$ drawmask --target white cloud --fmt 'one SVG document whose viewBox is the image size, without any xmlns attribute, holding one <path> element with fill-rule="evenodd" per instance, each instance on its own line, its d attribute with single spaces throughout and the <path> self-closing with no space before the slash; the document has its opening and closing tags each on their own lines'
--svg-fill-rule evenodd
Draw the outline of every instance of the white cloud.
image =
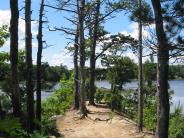
<svg viewBox="0 0 184 138">
<path fill-rule="evenodd" d="M 138 39 L 138 23 L 133 23 L 129 25 L 129 27 L 132 31 L 132 32 L 128 34 L 131 35 L 133 38 Z M 142 30 L 142 34 L 143 38 L 150 38 L 150 35 L 148 31 L 148 27 L 147 26 L 143 26 Z M 151 27 L 153 27 L 152 24 Z"/>
<path fill-rule="evenodd" d="M 125 30 L 119 33 L 123 34 L 127 36 L 130 35 L 127 31 L 126 31 Z"/>
<path fill-rule="evenodd" d="M 138 63 L 138 59 L 137 55 L 131 52 L 127 52 L 126 51 L 125 56 L 127 56 L 133 60 L 134 62 Z"/>
<path fill-rule="evenodd" d="M 136 63 L 138 63 L 138 58 L 137 54 L 133 53 L 129 51 L 130 52 L 126 52 L 125 55 L 126 56 L 127 56 L 131 59 Z M 143 57 L 142 60 L 143 64 L 149 57 Z"/>
<path fill-rule="evenodd" d="M 65 65 L 70 69 L 72 69 L 74 67 L 73 63 L 74 65 L 73 61 L 73 57 L 72 53 L 70 53 L 65 49 L 51 56 L 50 60 L 46 58 L 43 58 L 43 61 L 45 61 L 49 63 L 49 64 L 53 66 L 60 65 L 60 64 Z M 96 62 L 96 67 L 102 67 L 101 62 L 101 61 L 99 58 Z M 89 67 L 89 61 L 88 59 L 85 63 L 85 66 Z"/>
<path fill-rule="evenodd" d="M 25 43 L 24 45 L 25 41 L 24 40 L 25 36 L 24 38 L 25 34 L 25 21 L 21 18 L 23 17 L 19 17 L 19 31 L 18 29 L 19 33 L 19 48 L 22 49 L 25 47 Z M 0 10 L 0 25 L 7 24 L 9 25 L 10 23 L 11 14 L 10 10 Z M 34 20 L 32 23 L 32 33 L 34 39 L 37 33 L 37 24 Z M 6 48 L 3 48 L 7 50 L 5 51 L 9 51 L 9 42 L 10 44 L 9 40 L 5 43 L 4 47 Z M 33 48 L 37 47 L 36 44 L 37 46 L 36 42 L 33 42 Z"/>
<path fill-rule="evenodd" d="M 121 33 L 125 35 L 129 35 L 135 39 L 138 39 L 138 23 L 133 23 L 129 25 L 128 28 L 132 31 L 128 32 L 125 30 L 124 29 Z M 143 26 L 142 31 L 143 40 L 146 39 L 150 39 L 151 37 L 149 30 L 151 29 L 151 30 L 155 28 L 155 25 L 154 24 L 147 26 Z M 126 51 L 128 52 L 125 52 L 125 56 L 127 56 L 134 60 L 135 63 L 138 63 L 138 58 L 136 54 L 130 51 Z M 145 55 L 149 55 L 149 54 L 151 51 L 147 48 L 145 49 L 143 49 L 143 56 Z M 143 57 L 143 64 L 149 57 L 149 56 L 147 57 Z"/>
<path fill-rule="evenodd" d="M 70 52 L 69 54 L 68 51 L 65 49 L 61 51 L 60 52 L 53 55 L 49 61 L 48 59 L 49 64 L 53 66 L 60 65 L 60 64 L 65 65 L 69 68 L 71 68 L 69 69 L 73 68 L 73 57 Z"/>
<path fill-rule="evenodd" d="M 11 15 L 9 10 L 0 10 L 0 25 L 5 24 L 9 24 L 10 18 Z"/>
</svg>

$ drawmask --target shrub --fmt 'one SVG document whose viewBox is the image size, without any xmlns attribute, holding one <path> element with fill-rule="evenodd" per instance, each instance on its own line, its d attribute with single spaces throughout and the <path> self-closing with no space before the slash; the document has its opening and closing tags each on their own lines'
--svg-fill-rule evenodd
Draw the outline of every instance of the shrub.
<svg viewBox="0 0 184 138">
<path fill-rule="evenodd" d="M 103 89 L 97 89 L 97 92 L 95 94 L 95 98 L 97 103 L 101 103 L 104 98 L 105 94 L 105 93 Z"/>
<path fill-rule="evenodd" d="M 51 118 L 56 115 L 63 114 L 64 114 L 66 110 L 70 107 L 73 101 L 73 81 L 71 80 L 64 80 L 66 81 L 61 81 L 61 88 L 57 90 L 56 90 L 55 94 L 44 101 L 42 103 L 42 109 L 43 107 L 42 116 L 42 124 L 43 128 L 42 129 L 45 133 L 47 135 L 51 134 L 56 136 L 60 135 L 59 134 L 56 128 L 55 123 Z"/>
<path fill-rule="evenodd" d="M 182 114 L 182 108 L 179 104 L 178 106 L 175 110 L 173 114 L 171 114 L 170 120 L 169 133 L 169 137 L 172 138 L 184 138 L 184 116 Z"/>
<path fill-rule="evenodd" d="M 90 85 L 90 81 L 88 77 L 85 81 L 85 86 L 84 87 L 85 91 L 85 95 L 84 95 L 86 99 L 89 99 L 89 91 L 90 87 L 89 89 Z M 96 93 L 97 89 L 96 84 L 94 87 L 94 93 Z"/>
<path fill-rule="evenodd" d="M 133 89 L 127 89 L 129 90 L 124 90 L 120 93 L 122 93 L 122 111 L 126 114 L 127 114 L 129 118 L 133 118 L 137 112 L 137 91 Z"/>
<path fill-rule="evenodd" d="M 109 107 L 111 107 L 112 110 L 117 109 L 115 110 L 121 111 L 122 109 L 122 105 L 121 100 L 122 102 L 122 96 L 119 90 L 113 92 L 109 90 L 109 91 L 105 93 L 104 97 L 104 101 L 106 102 Z"/>
<path fill-rule="evenodd" d="M 143 124 L 145 128 L 151 131 L 155 131 L 156 130 L 157 116 L 157 107 L 155 97 L 152 102 L 153 103 L 148 106 L 145 106 L 143 112 L 144 116 L 143 114 L 144 117 L 143 118 Z"/>
<path fill-rule="evenodd" d="M 43 116 L 47 118 L 54 116 L 52 115 L 57 115 L 65 112 L 67 108 L 69 108 L 72 103 L 73 99 L 73 81 L 61 81 L 61 88 L 56 91 L 54 95 L 50 97 L 45 101 L 44 100 L 42 104 L 43 110 Z"/>
<path fill-rule="evenodd" d="M 89 83 L 89 79 L 87 79 L 86 78 L 84 88 L 85 92 L 85 96 L 88 100 L 89 98 L 89 86 L 90 88 Z"/>
<path fill-rule="evenodd" d="M 27 137 L 27 132 L 24 131 L 19 120 L 20 119 L 14 118 L 5 118 L 7 119 L 0 120 L 0 137 L 11 138 L 22 138 Z"/>
<path fill-rule="evenodd" d="M 35 131 L 34 133 L 30 135 L 30 138 L 49 138 L 49 136 L 45 136 L 44 133 L 40 133 Z"/>
</svg>

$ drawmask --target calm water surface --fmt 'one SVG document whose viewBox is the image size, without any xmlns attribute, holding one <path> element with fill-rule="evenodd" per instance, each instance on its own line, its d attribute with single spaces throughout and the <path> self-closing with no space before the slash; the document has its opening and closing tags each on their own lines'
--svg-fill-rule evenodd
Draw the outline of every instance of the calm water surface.
<svg viewBox="0 0 184 138">
<path fill-rule="evenodd" d="M 173 104 L 171 106 L 171 111 L 172 113 L 174 109 L 179 103 L 182 106 L 183 110 L 183 115 L 184 113 L 184 80 L 173 80 L 169 81 L 169 83 L 171 88 L 174 92 L 174 94 L 172 98 L 172 102 Z M 42 91 L 41 96 L 42 96 L 42 100 L 44 100 L 52 95 L 53 95 L 54 91 L 59 88 L 60 84 L 61 83 L 57 83 L 51 90 L 47 91 Z M 96 86 L 100 88 L 101 87 L 110 89 L 111 87 L 110 83 L 107 81 L 96 81 Z M 137 87 L 137 81 L 132 81 L 134 82 L 126 83 L 124 86 L 124 88 L 131 88 L 136 89 Z M 0 95 L 4 93 L 3 92 L 2 93 L 0 89 Z M 35 97 L 36 99 L 36 94 Z"/>
<path fill-rule="evenodd" d="M 173 104 L 171 106 L 171 111 L 172 113 L 174 109 L 179 103 L 182 106 L 183 110 L 183 115 L 184 113 L 184 80 L 173 80 L 169 81 L 169 83 L 171 88 L 174 92 L 174 94 L 172 98 L 172 102 Z M 109 82 L 107 81 L 96 81 L 97 88 L 98 87 L 102 87 L 110 89 L 111 86 Z M 127 83 L 123 86 L 126 88 L 131 88 L 136 89 L 137 87 L 137 81 L 132 81 L 134 82 Z"/>
<path fill-rule="evenodd" d="M 57 83 L 53 86 L 54 87 L 48 90 L 42 90 L 41 94 L 42 100 L 44 100 L 51 96 L 52 95 L 53 95 L 56 90 L 60 87 L 60 83 Z M 34 96 L 36 100 L 36 92 L 34 95 Z"/>
</svg>

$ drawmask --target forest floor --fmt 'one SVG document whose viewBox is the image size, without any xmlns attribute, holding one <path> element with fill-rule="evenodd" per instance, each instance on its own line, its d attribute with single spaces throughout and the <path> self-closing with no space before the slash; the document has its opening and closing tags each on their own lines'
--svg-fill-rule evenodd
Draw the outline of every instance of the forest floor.
<svg viewBox="0 0 184 138">
<path fill-rule="evenodd" d="M 92 106 L 87 106 L 87 110 L 88 109 L 90 113 L 87 115 L 89 116 L 84 119 L 80 119 L 80 117 L 76 110 L 70 110 L 66 112 L 65 116 L 57 118 L 56 124 L 60 134 L 64 136 L 64 138 L 154 138 L 154 135 L 150 133 L 146 132 L 141 133 L 137 133 L 136 126 L 134 122 L 126 118 L 115 113 L 111 112 L 111 110 L 104 105 L 100 105 L 96 107 Z"/>
</svg>

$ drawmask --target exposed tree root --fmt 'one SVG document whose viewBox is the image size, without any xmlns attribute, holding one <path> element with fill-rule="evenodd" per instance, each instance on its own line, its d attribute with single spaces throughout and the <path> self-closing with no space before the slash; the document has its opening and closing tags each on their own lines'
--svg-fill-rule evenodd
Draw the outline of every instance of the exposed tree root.
<svg viewBox="0 0 184 138">
<path fill-rule="evenodd" d="M 94 122 L 95 121 L 106 121 L 106 122 L 110 120 L 111 120 L 111 118 L 105 119 L 95 118 Z"/>
</svg>

